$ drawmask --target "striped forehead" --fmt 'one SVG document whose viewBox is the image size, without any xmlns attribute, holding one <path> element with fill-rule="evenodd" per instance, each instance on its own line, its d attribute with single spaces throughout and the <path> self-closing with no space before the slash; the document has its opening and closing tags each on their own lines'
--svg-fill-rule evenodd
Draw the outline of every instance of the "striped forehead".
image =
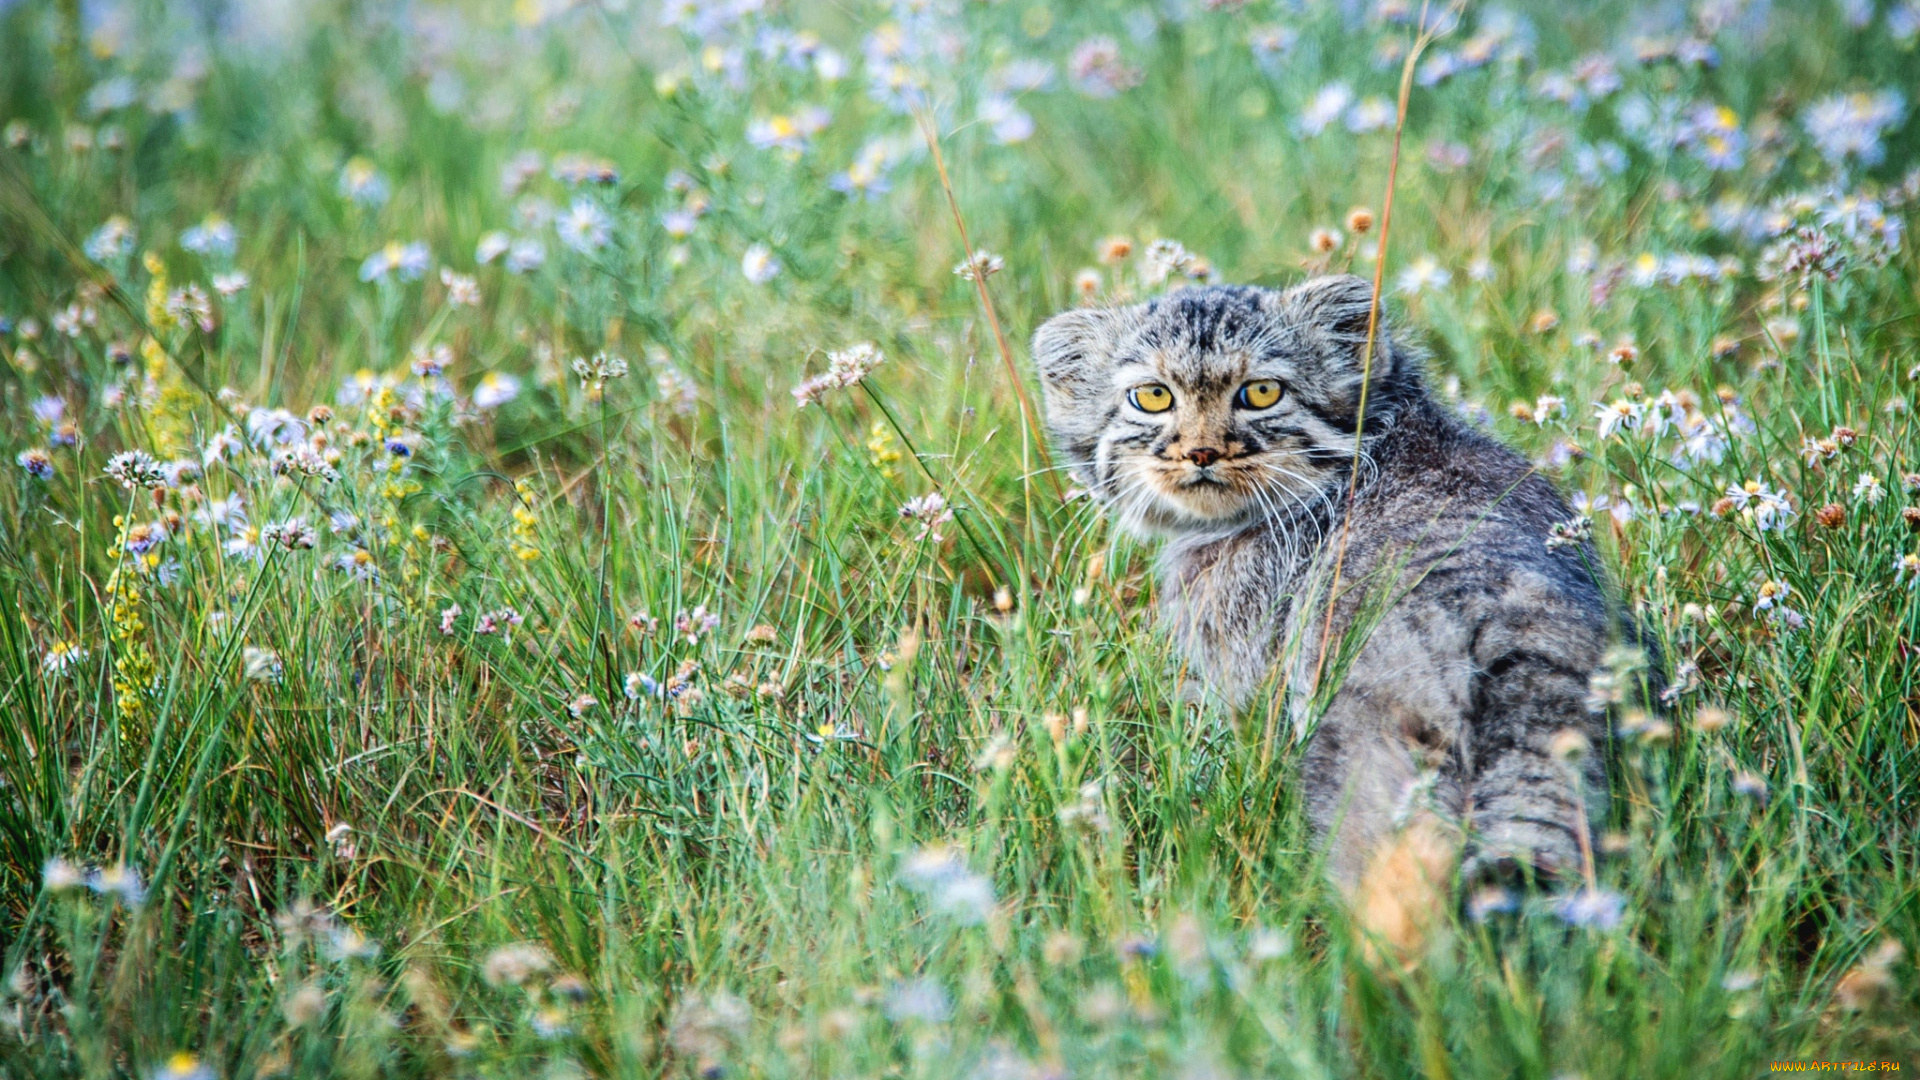
<svg viewBox="0 0 1920 1080">
<path fill-rule="evenodd" d="M 1290 368 L 1291 332 L 1273 313 L 1263 310 L 1254 293 L 1237 289 L 1193 289 L 1150 303 L 1128 359 L 1151 367 L 1170 381 L 1196 392 L 1226 392 L 1251 373 L 1282 375 Z"/>
</svg>

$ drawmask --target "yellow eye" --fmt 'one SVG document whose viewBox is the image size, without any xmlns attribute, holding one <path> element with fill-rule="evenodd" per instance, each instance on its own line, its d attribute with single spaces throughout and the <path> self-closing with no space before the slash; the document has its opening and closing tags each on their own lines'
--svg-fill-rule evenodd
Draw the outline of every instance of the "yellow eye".
<svg viewBox="0 0 1920 1080">
<path fill-rule="evenodd" d="M 1267 380 L 1259 380 L 1245 383 L 1238 393 L 1236 403 L 1244 408 L 1265 409 L 1277 403 L 1281 396 L 1281 387 L 1278 382 Z"/>
<path fill-rule="evenodd" d="M 1168 388 L 1159 384 L 1148 384 L 1136 387 L 1128 391 L 1128 401 L 1136 408 L 1145 413 L 1160 413 L 1169 409 L 1173 403 L 1173 396 Z"/>
</svg>

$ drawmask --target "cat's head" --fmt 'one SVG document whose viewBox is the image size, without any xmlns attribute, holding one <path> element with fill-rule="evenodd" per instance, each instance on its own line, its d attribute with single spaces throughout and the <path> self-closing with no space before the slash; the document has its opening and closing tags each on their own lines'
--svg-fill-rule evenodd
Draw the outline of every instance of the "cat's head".
<svg viewBox="0 0 1920 1080">
<path fill-rule="evenodd" d="M 1357 423 L 1372 286 L 1361 278 L 1345 275 L 1313 279 L 1284 291 L 1235 286 L 1190 288 L 1132 307 L 1079 309 L 1056 315 L 1036 331 L 1032 353 L 1044 383 L 1048 420 L 1057 445 L 1093 494 L 1109 503 L 1125 528 L 1148 535 L 1216 531 L 1301 508 L 1341 484 L 1351 467 L 1356 429 L 1367 435 L 1385 429 L 1393 411 L 1420 389 L 1417 357 L 1378 328 L 1364 429 Z"/>
</svg>

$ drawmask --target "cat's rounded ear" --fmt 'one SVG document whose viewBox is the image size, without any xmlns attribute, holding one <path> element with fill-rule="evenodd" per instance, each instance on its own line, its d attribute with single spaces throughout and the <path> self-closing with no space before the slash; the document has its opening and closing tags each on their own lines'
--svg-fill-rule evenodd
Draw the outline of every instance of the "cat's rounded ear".
<svg viewBox="0 0 1920 1080">
<path fill-rule="evenodd" d="M 1069 393 L 1104 383 L 1102 378 L 1120 341 L 1127 316 L 1124 310 L 1107 308 L 1078 308 L 1053 316 L 1035 331 L 1032 342 L 1032 356 L 1038 372 L 1049 387 Z"/>
<path fill-rule="evenodd" d="M 1293 287 L 1283 294 L 1297 316 L 1337 342 L 1362 347 L 1366 337 L 1374 292 L 1371 282 L 1352 273 L 1312 278 Z"/>
<path fill-rule="evenodd" d="M 1370 320 L 1374 313 L 1374 288 L 1370 281 L 1352 273 L 1312 278 L 1285 291 L 1280 298 L 1300 323 L 1312 327 L 1337 354 L 1358 364 L 1365 350 Z M 1391 374 L 1397 359 L 1383 308 L 1376 327 L 1373 373 L 1375 379 Z"/>
</svg>

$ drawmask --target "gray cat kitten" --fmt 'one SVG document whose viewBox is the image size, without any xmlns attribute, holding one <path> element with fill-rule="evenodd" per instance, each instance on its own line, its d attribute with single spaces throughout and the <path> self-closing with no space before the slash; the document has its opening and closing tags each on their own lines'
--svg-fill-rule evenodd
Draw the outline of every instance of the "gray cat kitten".
<svg viewBox="0 0 1920 1080">
<path fill-rule="evenodd" d="M 1161 618 L 1208 689 L 1234 707 L 1245 705 L 1276 665 L 1284 663 L 1296 726 L 1308 720 L 1317 675 L 1333 696 L 1311 732 L 1302 773 L 1310 819 L 1326 843 L 1330 876 L 1350 890 L 1411 814 L 1427 813 L 1466 844 L 1470 876 L 1523 864 L 1553 874 L 1581 865 L 1581 827 L 1604 807 L 1606 715 L 1588 709 L 1589 676 L 1601 664 L 1614 628 L 1592 550 L 1583 544 L 1547 545 L 1552 527 L 1573 517 L 1547 480 L 1507 447 L 1471 429 L 1427 394 L 1418 355 L 1379 327 L 1363 426 L 1357 423 L 1372 284 L 1351 275 L 1313 279 L 1286 291 L 1226 286 L 1185 289 L 1134 307 L 1070 310 L 1041 325 L 1032 342 L 1054 439 L 1086 485 L 1131 533 L 1168 539 L 1159 563 Z M 1322 656 L 1323 622 L 1343 525 L 1348 531 L 1326 658 Z M 1357 428 L 1363 449 L 1357 496 L 1347 504 Z M 1593 751 L 1566 761 L 1570 728 L 1583 734 Z"/>
</svg>

